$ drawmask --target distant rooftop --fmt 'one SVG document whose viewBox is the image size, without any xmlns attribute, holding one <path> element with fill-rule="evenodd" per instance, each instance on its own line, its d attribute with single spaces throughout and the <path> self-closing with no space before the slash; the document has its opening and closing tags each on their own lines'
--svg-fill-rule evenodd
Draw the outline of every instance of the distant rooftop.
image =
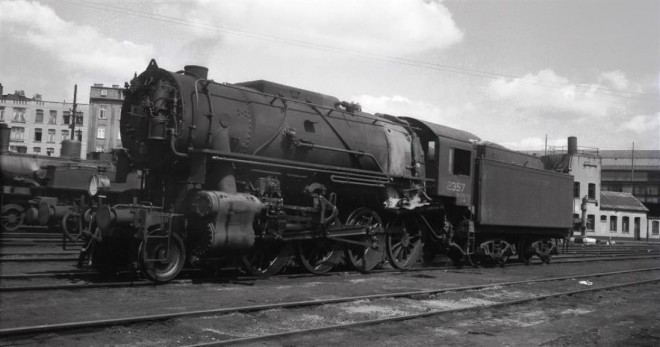
<svg viewBox="0 0 660 347">
<path fill-rule="evenodd" d="M 649 210 L 638 200 L 630 193 L 607 191 L 601 191 L 601 208 L 609 210 L 622 210 L 631 211 L 648 212 Z"/>
<path fill-rule="evenodd" d="M 634 168 L 640 170 L 655 170 L 660 171 L 660 150 L 635 150 L 634 152 L 631 150 L 604 150 L 600 152 L 601 154 L 601 162 L 603 169 L 631 169 L 633 165 L 633 157 L 634 159 Z"/>
</svg>

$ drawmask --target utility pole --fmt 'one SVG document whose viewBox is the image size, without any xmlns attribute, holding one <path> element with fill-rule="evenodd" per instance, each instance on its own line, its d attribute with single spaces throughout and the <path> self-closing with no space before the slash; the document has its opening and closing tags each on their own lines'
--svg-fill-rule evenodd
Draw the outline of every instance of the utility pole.
<svg viewBox="0 0 660 347">
<path fill-rule="evenodd" d="M 70 135 L 71 140 L 75 140 L 74 135 L 75 137 L 75 129 L 76 111 L 77 105 L 76 101 L 77 95 L 77 85 L 78 84 L 74 85 L 74 93 L 73 104 L 71 120 L 70 128 L 71 132 L 71 137 Z"/>
<path fill-rule="evenodd" d="M 634 155 L 634 140 L 632 143 L 631 163 L 631 177 L 632 195 L 634 195 Z"/>
</svg>

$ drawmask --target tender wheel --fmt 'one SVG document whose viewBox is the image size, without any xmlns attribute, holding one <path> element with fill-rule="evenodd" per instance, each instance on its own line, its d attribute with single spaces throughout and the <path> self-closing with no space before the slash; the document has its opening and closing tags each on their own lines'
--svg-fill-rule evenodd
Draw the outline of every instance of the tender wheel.
<svg viewBox="0 0 660 347">
<path fill-rule="evenodd" d="M 298 256 L 301 263 L 305 269 L 314 274 L 323 274 L 333 269 L 341 260 L 341 250 L 338 244 L 333 241 L 325 239 L 316 239 L 314 240 L 302 241 L 298 243 Z"/>
<path fill-rule="evenodd" d="M 168 239 L 165 232 L 161 231 L 156 231 L 149 233 L 148 238 L 143 241 L 140 246 L 139 255 L 141 269 L 148 278 L 156 282 L 167 282 L 175 278 L 183 267 L 185 260 L 185 249 L 182 239 L 176 234 L 171 234 L 169 241 L 169 250 L 168 247 Z"/>
<path fill-rule="evenodd" d="M 286 266 L 290 259 L 292 254 L 292 248 L 290 244 L 286 242 L 276 241 L 266 241 L 257 239 L 253 248 L 249 251 L 241 256 L 241 261 L 246 271 L 254 276 L 265 277 L 271 276 L 277 274 Z"/>
<path fill-rule="evenodd" d="M 386 236 L 386 248 L 388 260 L 393 267 L 400 269 L 406 269 L 411 268 L 414 264 L 418 262 L 422 254 L 422 241 L 420 229 L 405 225 L 407 223 L 403 223 L 399 228 L 400 232 L 388 234 Z"/>
<path fill-rule="evenodd" d="M 367 234 L 364 239 L 360 240 L 364 245 L 349 244 L 346 252 L 348 262 L 357 270 L 361 272 L 369 272 L 383 262 L 384 250 L 383 224 L 379 215 L 374 211 L 368 208 L 358 208 L 350 214 L 345 225 L 354 225 L 365 226 L 367 230 Z"/>
<path fill-rule="evenodd" d="M 14 231 L 18 229 L 23 225 L 23 221 L 25 216 L 23 212 L 19 208 L 15 207 L 9 207 L 3 209 L 1 217 L 1 223 L 3 230 L 8 231 Z"/>
</svg>

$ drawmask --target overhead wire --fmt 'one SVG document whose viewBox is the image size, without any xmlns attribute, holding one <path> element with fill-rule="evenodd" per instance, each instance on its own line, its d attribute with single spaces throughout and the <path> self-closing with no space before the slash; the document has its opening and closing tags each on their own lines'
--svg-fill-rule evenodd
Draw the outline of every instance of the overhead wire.
<svg viewBox="0 0 660 347">
<path fill-rule="evenodd" d="M 595 94 L 620 98 L 650 100 L 660 100 L 660 97 L 640 92 L 609 88 L 603 86 L 545 81 L 538 80 L 523 76 L 472 69 L 417 60 L 358 51 L 301 40 L 251 32 L 193 21 L 188 19 L 151 13 L 134 9 L 109 5 L 111 3 L 127 3 L 134 4 L 134 2 L 122 2 L 118 1 L 104 2 L 80 0 L 82 1 L 61 1 L 99 10 L 121 13 L 156 21 L 189 27 L 269 41 L 304 48 L 324 51 L 382 61 L 419 68 L 455 73 L 470 76 L 498 80 L 503 78 L 517 80 L 550 88 L 562 89 L 568 87 L 580 89 Z M 171 1 L 158 1 L 149 3 L 153 5 L 172 3 L 181 4 L 181 2 Z"/>
</svg>

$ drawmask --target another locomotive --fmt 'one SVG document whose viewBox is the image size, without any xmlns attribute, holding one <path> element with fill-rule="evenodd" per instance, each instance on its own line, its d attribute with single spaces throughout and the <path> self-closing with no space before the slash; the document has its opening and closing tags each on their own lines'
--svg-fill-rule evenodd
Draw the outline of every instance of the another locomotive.
<svg viewBox="0 0 660 347">
<path fill-rule="evenodd" d="M 360 271 L 369 271 L 386 261 L 396 268 L 409 268 L 423 256 L 428 261 L 438 253 L 445 253 L 456 262 L 486 259 L 501 263 L 514 254 L 526 262 L 535 253 L 547 261 L 554 246 L 550 239 L 567 237 L 572 225 L 572 176 L 545 170 L 540 159 L 492 145 L 467 132 L 411 118 L 361 112 L 360 106 L 326 95 L 265 81 L 221 85 L 207 78 L 207 68 L 192 65 L 176 73 L 159 68 L 153 59 L 145 72 L 133 79 L 126 91 L 121 120 L 121 136 L 129 164 L 143 173 L 144 183 L 141 198 L 129 204 L 101 205 L 95 215 L 102 241 L 95 247 L 96 258 L 118 264 L 136 264 L 154 281 L 168 281 L 175 277 L 187 261 L 195 265 L 219 258 L 239 258 L 251 274 L 266 276 L 279 272 L 295 254 L 300 264 L 313 273 L 327 272 L 344 259 Z"/>
<path fill-rule="evenodd" d="M 1 230 L 14 231 L 25 225 L 39 225 L 53 227 L 64 232 L 73 241 L 89 223 L 82 218 L 84 212 L 92 207 L 94 201 L 90 200 L 87 191 L 90 179 L 98 174 L 113 178 L 117 170 L 113 158 L 88 160 L 79 158 L 81 148 L 79 142 L 67 139 L 62 142 L 62 148 L 60 157 L 9 152 L 10 128 L 5 122 L 0 122 L 0 186 L 2 186 L 1 207 Z M 121 195 L 129 195 L 131 188 L 138 188 L 136 172 L 130 174 L 129 184 L 115 184 L 115 191 L 111 193 L 111 199 L 117 202 L 122 200 Z"/>
</svg>

